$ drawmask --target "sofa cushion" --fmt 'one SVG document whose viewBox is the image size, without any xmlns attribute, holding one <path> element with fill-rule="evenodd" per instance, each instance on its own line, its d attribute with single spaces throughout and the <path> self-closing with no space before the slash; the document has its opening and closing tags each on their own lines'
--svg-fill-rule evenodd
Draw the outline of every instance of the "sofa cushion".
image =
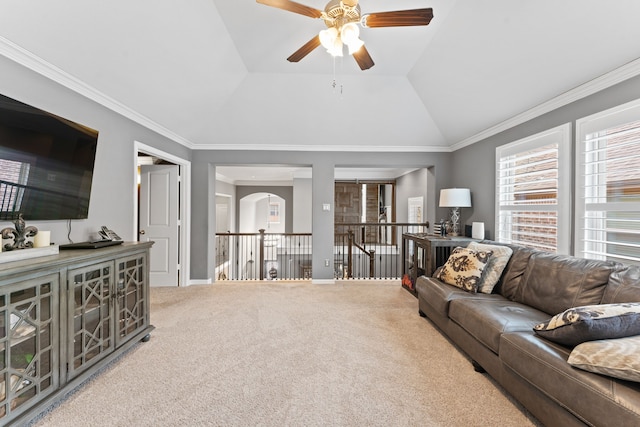
<svg viewBox="0 0 640 427">
<path fill-rule="evenodd" d="M 501 336 L 500 359 L 508 369 L 581 418 L 589 425 L 604 426 L 640 425 L 640 384 L 623 381 L 577 369 L 566 363 L 571 349 L 541 338 L 531 331 L 527 332 L 506 333 Z"/>
<path fill-rule="evenodd" d="M 418 297 L 425 302 L 439 314 L 448 318 L 450 302 L 457 299 L 468 299 L 481 300 L 501 298 L 499 295 L 491 295 L 476 293 L 470 293 L 456 287 L 444 283 L 437 279 L 424 276 L 420 276 L 416 282 L 416 289 L 418 293 Z"/>
<path fill-rule="evenodd" d="M 507 263 L 512 255 L 513 251 L 510 247 L 502 245 L 493 245 L 475 242 L 471 242 L 466 248 L 476 251 L 489 251 L 493 253 L 486 267 L 479 285 L 478 291 L 482 293 L 491 294 L 495 286 L 498 282 Z"/>
<path fill-rule="evenodd" d="M 592 372 L 598 373 L 621 379 L 640 382 L 640 335 L 630 337 L 586 342 L 575 347 L 569 356 L 568 363 L 575 367 Z"/>
<path fill-rule="evenodd" d="M 626 337 L 640 334 L 640 303 L 622 303 L 618 304 L 603 304 L 571 308 L 554 316 L 547 321 L 534 326 L 534 331 L 542 337 L 567 346 L 575 346 L 586 341 Z"/>
<path fill-rule="evenodd" d="M 609 282 L 605 290 L 602 301 L 603 304 L 622 302 L 640 302 L 640 267 L 634 266 L 621 267 L 614 271 L 609 278 Z"/>
<path fill-rule="evenodd" d="M 490 251 L 475 251 L 461 247 L 456 247 L 451 253 L 447 261 L 443 266 L 437 278 L 445 283 L 462 289 L 469 292 L 476 292 L 481 281 L 482 274 L 492 254 Z"/>
<path fill-rule="evenodd" d="M 494 291 L 511 300 L 515 300 L 515 296 L 528 265 L 530 259 L 532 255 L 538 252 L 537 250 L 531 248 L 514 246 L 509 246 L 513 249 L 513 253 L 508 262 L 503 272 L 502 277 L 496 286 Z"/>
<path fill-rule="evenodd" d="M 499 353 L 500 337 L 504 332 L 515 331 L 530 331 L 533 326 L 548 318 L 548 314 L 522 304 L 513 302 L 496 295 L 496 299 L 485 299 L 480 302 L 472 299 L 457 299 L 450 301 L 449 310 L 449 318 L 490 349 L 495 353 Z"/>
<path fill-rule="evenodd" d="M 601 302 L 610 275 L 614 270 L 617 263 L 579 258 L 543 252 L 539 252 L 532 255 L 519 287 L 516 291 L 514 300 L 539 309 L 553 315 L 572 307 L 596 304 Z"/>
</svg>

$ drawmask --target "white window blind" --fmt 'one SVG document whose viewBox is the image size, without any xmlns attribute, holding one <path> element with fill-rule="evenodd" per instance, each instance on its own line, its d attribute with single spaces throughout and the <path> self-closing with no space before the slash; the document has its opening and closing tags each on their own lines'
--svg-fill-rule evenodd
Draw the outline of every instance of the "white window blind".
<svg viewBox="0 0 640 427">
<path fill-rule="evenodd" d="M 576 153 L 577 170 L 576 189 L 576 245 L 577 255 L 587 258 L 616 261 L 631 264 L 640 264 L 640 100 L 579 120 L 577 124 L 578 133 Z"/>
<path fill-rule="evenodd" d="M 571 132 L 570 123 L 551 130 L 496 148 L 496 241 L 517 244 L 559 253 L 568 253 L 570 240 L 569 217 L 570 160 L 569 155 Z"/>
<path fill-rule="evenodd" d="M 20 210 L 21 205 L 24 194 L 24 186 L 27 183 L 30 164 L 17 161 L 8 160 L 4 159 L 0 159 L 0 213 L 3 214 L 0 218 L 12 218 L 12 214 Z"/>
</svg>

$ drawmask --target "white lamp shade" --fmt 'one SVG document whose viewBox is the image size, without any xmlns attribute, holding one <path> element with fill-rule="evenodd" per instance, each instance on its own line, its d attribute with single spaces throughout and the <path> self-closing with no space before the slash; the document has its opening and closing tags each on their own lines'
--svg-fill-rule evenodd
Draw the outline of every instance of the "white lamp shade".
<svg viewBox="0 0 640 427">
<path fill-rule="evenodd" d="M 357 39 L 349 44 L 348 45 L 349 54 L 352 55 L 358 51 L 364 44 L 363 40 Z"/>
<path fill-rule="evenodd" d="M 340 36 L 343 43 L 349 45 L 359 39 L 359 28 L 357 24 L 353 23 L 348 23 L 343 26 L 341 30 L 341 34 Z"/>
<path fill-rule="evenodd" d="M 322 30 L 319 32 L 319 36 L 321 44 L 324 48 L 328 50 L 333 48 L 336 41 L 338 37 L 338 32 L 336 28 L 332 27 L 325 30 Z"/>
<path fill-rule="evenodd" d="M 470 189 L 464 188 L 450 188 L 448 189 L 441 189 L 439 203 L 439 207 L 471 207 Z"/>
</svg>

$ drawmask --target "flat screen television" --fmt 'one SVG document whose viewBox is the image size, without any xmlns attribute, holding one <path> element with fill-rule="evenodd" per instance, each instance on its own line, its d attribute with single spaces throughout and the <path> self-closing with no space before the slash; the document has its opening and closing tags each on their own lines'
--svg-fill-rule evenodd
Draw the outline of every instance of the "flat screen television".
<svg viewBox="0 0 640 427">
<path fill-rule="evenodd" d="M 98 136 L 98 132 L 85 126 L 65 119 L 0 94 L 0 220 L 15 220 L 21 213 L 26 221 L 43 220 L 83 219 L 88 217 L 89 204 Z"/>
</svg>

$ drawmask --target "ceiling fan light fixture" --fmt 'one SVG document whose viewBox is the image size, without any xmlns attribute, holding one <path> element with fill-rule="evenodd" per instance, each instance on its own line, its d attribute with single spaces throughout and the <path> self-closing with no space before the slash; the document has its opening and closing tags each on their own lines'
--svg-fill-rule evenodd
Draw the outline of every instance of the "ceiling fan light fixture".
<svg viewBox="0 0 640 427">
<path fill-rule="evenodd" d="M 352 43 L 347 44 L 348 48 L 349 54 L 352 55 L 358 51 L 363 45 L 364 47 L 364 42 L 360 39 L 355 39 L 357 40 L 350 42 Z"/>
<path fill-rule="evenodd" d="M 358 27 L 356 23 L 351 22 L 342 26 L 340 33 L 340 36 L 343 42 L 348 45 L 355 42 L 359 39 L 360 32 Z"/>
<path fill-rule="evenodd" d="M 412 9 L 389 11 L 362 15 L 359 0 L 329 0 L 323 10 L 301 4 L 291 0 L 256 0 L 258 3 L 317 19 L 322 19 L 328 28 L 320 32 L 286 59 L 290 62 L 298 62 L 316 48 L 322 46 L 333 56 L 343 56 L 344 44 L 348 45 L 348 53 L 353 56 L 361 70 L 366 70 L 375 65 L 362 40 L 360 40 L 358 24 L 366 28 L 417 26 L 429 25 L 433 17 L 433 8 Z"/>
<path fill-rule="evenodd" d="M 338 31 L 335 27 L 331 27 L 325 30 L 321 30 L 319 33 L 320 42 L 323 47 L 327 50 L 329 50 L 333 48 L 338 37 L 339 36 Z"/>
<path fill-rule="evenodd" d="M 342 57 L 343 55 L 343 44 L 340 38 L 338 37 L 335 41 L 333 45 L 328 49 L 327 50 L 328 53 L 335 57 Z"/>
</svg>

